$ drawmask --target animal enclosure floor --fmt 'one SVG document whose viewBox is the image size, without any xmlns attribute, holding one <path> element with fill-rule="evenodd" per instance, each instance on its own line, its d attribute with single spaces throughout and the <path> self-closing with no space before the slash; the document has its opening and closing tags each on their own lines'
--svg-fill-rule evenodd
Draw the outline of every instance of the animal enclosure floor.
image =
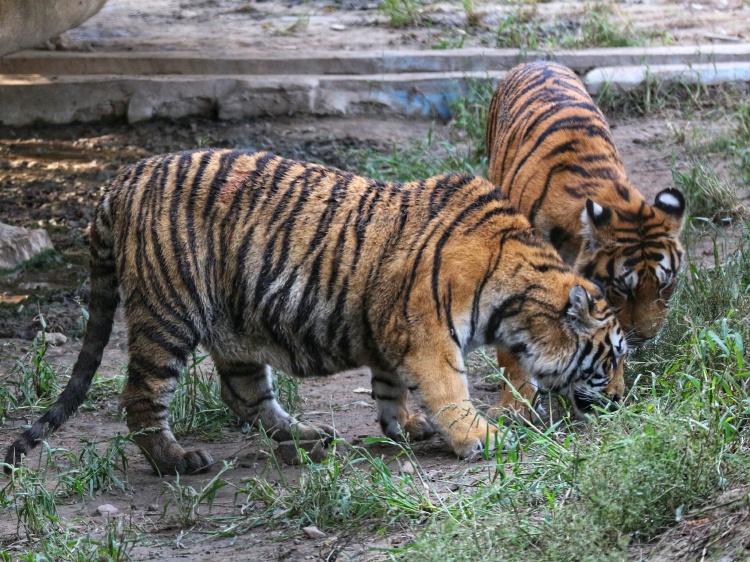
<svg viewBox="0 0 750 562">
<path fill-rule="evenodd" d="M 103 184 L 123 166 L 148 155 L 205 146 L 220 146 L 272 151 L 284 156 L 320 162 L 352 170 L 351 149 L 391 152 L 394 146 L 425 139 L 431 128 L 436 139 L 446 135 L 450 125 L 381 117 L 348 119 L 336 118 L 257 119 L 238 122 L 218 122 L 199 119 L 130 125 L 111 123 L 13 129 L 0 127 L 0 220 L 14 225 L 47 228 L 60 255 L 25 270 L 0 277 L 0 297 L 26 295 L 25 302 L 0 305 L 0 384 L 9 379 L 15 361 L 30 347 L 30 339 L 40 329 L 39 314 L 44 315 L 49 330 L 75 334 L 81 311 L 75 298 L 85 295 L 86 261 L 85 230 Z M 101 537 L 107 521 L 94 513 L 99 505 L 112 504 L 145 535 L 130 553 L 137 560 L 204 560 L 222 557 L 226 560 L 312 560 L 359 555 L 361 560 L 384 558 L 376 548 L 399 546 L 413 539 L 396 523 L 384 530 L 366 527 L 316 539 L 305 538 L 297 526 L 257 526 L 236 537 L 211 534 L 200 522 L 185 528 L 175 523 L 178 511 L 165 481 L 175 485 L 175 478 L 158 479 L 137 451 L 130 448 L 126 490 L 106 492 L 84 503 L 73 499 L 58 508 L 63 519 L 73 520 L 76 531 Z M 238 517 L 248 509 L 247 494 L 233 495 L 244 479 L 261 475 L 273 482 L 299 480 L 303 469 L 269 462 L 270 445 L 253 433 L 244 433 L 240 427 L 225 427 L 219 437 L 202 442 L 195 433 L 179 438 L 185 447 L 204 446 L 218 462 L 212 474 L 182 477 L 179 484 L 200 489 L 215 475 L 222 460 L 235 460 L 235 468 L 222 476 L 233 484 L 220 490 L 210 513 L 204 503 L 198 515 Z M 303 381 L 300 385 L 303 419 L 333 423 L 348 443 L 363 447 L 374 457 L 390 458 L 398 451 L 384 444 L 364 445 L 365 438 L 380 436 L 367 375 L 353 372 L 332 377 Z M 663 118 L 613 122 L 613 133 L 633 182 L 651 201 L 657 191 L 672 185 L 670 136 Z M 459 494 L 495 477 L 502 468 L 486 462 L 469 463 L 458 461 L 439 436 L 413 447 L 419 472 L 440 495 Z M 78 454 L 84 448 L 80 438 L 105 442 L 126 429 L 117 412 L 117 395 L 105 395 L 80 412 L 48 442 L 53 447 L 62 447 Z M 100 370 L 106 375 L 121 373 L 127 360 L 126 330 L 119 315 Z M 471 395 L 480 406 L 494 403 L 494 392 L 484 379 L 494 371 L 482 357 L 471 355 Z M 17 533 L 15 517 L 0 520 L 0 546 L 14 555 L 22 555 L 28 543 Z M 64 374 L 74 363 L 81 341 L 73 340 L 49 351 L 48 359 Z M 0 426 L 0 443 L 7 444 L 36 414 L 23 410 L 11 413 Z M 685 121 L 673 121 L 673 127 L 690 127 Z M 392 471 L 405 470 L 397 461 L 392 463 Z M 713 249 L 696 247 L 698 252 L 712 253 Z"/>
<path fill-rule="evenodd" d="M 526 21 L 535 20 L 541 41 L 544 35 L 565 34 L 581 25 L 585 9 L 593 5 L 586 0 L 521 3 L 440 1 L 436 2 L 411 2 L 420 24 L 397 27 L 391 25 L 378 0 L 322 0 L 274 2 L 265 0 L 193 0 L 177 2 L 170 0 L 109 0 L 100 12 L 81 26 L 65 33 L 55 45 L 61 49 L 101 51 L 151 50 L 240 53 L 244 51 L 286 52 L 323 50 L 332 51 L 365 51 L 444 48 L 448 46 L 495 47 L 498 28 L 509 21 L 517 22 L 522 33 Z M 741 0 L 689 1 L 651 0 L 612 3 L 611 25 L 619 29 L 631 26 L 654 36 L 653 44 L 694 44 L 737 41 L 750 40 L 750 6 Z M 464 5 L 472 6 L 474 20 L 469 25 Z"/>
</svg>

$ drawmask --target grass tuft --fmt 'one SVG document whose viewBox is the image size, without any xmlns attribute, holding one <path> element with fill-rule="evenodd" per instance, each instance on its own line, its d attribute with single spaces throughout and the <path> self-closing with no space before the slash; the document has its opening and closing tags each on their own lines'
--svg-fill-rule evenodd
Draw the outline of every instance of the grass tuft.
<svg viewBox="0 0 750 562">
<path fill-rule="evenodd" d="M 389 22 L 392 27 L 399 27 L 414 26 L 420 24 L 422 19 L 423 4 L 421 0 L 384 0 L 379 7 L 380 11 L 389 18 Z"/>
<path fill-rule="evenodd" d="M 736 187 L 721 178 L 713 168 L 702 162 L 698 161 L 693 163 L 689 169 L 683 172 L 675 167 L 672 168 L 672 176 L 676 187 L 680 189 L 687 199 L 688 211 L 692 216 L 714 221 L 719 221 L 723 219 L 729 219 L 742 213 L 743 208 L 738 197 Z"/>
</svg>

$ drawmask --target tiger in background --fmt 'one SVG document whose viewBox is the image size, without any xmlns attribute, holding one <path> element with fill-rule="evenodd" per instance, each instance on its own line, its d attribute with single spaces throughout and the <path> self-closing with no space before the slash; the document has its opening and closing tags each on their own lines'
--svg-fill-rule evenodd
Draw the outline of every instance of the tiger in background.
<svg viewBox="0 0 750 562">
<path fill-rule="evenodd" d="M 663 323 L 683 257 L 679 236 L 684 221 L 685 199 L 678 189 L 667 188 L 659 192 L 651 206 L 628 179 L 605 118 L 573 71 L 557 63 L 539 61 L 517 66 L 508 72 L 495 91 L 488 114 L 485 142 L 488 153 L 488 177 L 530 221 L 535 233 L 552 243 L 567 264 L 571 264 L 579 274 L 601 286 L 625 333 L 630 346 L 640 346 L 654 338 Z M 506 378 L 526 401 L 534 397 L 536 388 L 517 361 L 504 350 L 498 349 L 498 363 L 506 368 Z M 528 411 L 510 388 L 504 387 L 497 407 L 526 417 Z"/>
<path fill-rule="evenodd" d="M 582 414 L 601 402 L 622 396 L 622 360 L 627 344 L 622 330 L 598 288 L 565 265 L 551 246 L 532 235 L 528 221 L 511 207 L 498 188 L 479 176 L 445 175 L 404 184 L 373 181 L 340 170 L 288 160 L 268 153 L 208 149 L 153 157 L 129 168 L 114 180 L 97 206 L 91 230 L 91 313 L 84 341 L 70 381 L 55 404 L 9 448 L 5 462 L 16 465 L 47 434 L 61 426 L 83 401 L 110 335 L 120 293 L 123 299 L 129 344 L 128 378 L 119 402 L 132 435 L 154 468 L 162 473 L 202 472 L 213 463 L 206 450 L 184 451 L 170 431 L 167 407 L 191 351 L 199 344 L 210 352 L 220 377 L 222 398 L 241 419 L 261 426 L 277 440 L 333 438 L 334 427 L 298 421 L 280 407 L 272 390 L 272 366 L 299 377 L 330 374 L 367 365 L 382 431 L 390 438 L 426 439 L 437 429 L 459 457 L 471 457 L 496 444 L 497 432 L 473 409 L 468 390 L 463 354 L 480 345 L 498 346 L 516 359 L 541 388 L 566 394 Z M 409 413 L 406 403 L 409 390 L 417 390 L 430 417 Z"/>
</svg>

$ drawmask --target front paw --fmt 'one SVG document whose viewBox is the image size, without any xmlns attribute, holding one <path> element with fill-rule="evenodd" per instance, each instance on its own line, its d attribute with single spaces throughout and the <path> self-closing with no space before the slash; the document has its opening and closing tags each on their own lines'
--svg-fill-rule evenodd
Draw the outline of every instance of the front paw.
<svg viewBox="0 0 750 562">
<path fill-rule="evenodd" d="M 483 428 L 475 428 L 469 434 L 462 438 L 455 438 L 451 439 L 451 445 L 454 451 L 459 458 L 470 460 L 478 460 L 487 456 L 498 447 L 502 444 L 501 434 L 494 427 L 486 426 Z"/>
<path fill-rule="evenodd" d="M 435 434 L 435 428 L 425 414 L 414 414 L 406 422 L 404 426 L 404 433 L 411 439 L 415 441 L 420 441 L 427 440 Z"/>
</svg>

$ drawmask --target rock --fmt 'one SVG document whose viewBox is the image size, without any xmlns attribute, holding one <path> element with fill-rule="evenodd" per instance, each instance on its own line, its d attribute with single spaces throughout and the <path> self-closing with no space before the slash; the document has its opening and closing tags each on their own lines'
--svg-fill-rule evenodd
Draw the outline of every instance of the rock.
<svg viewBox="0 0 750 562">
<path fill-rule="evenodd" d="M 401 466 L 400 471 L 403 474 L 414 474 L 415 470 L 414 467 L 410 461 L 406 460 Z"/>
<path fill-rule="evenodd" d="M 326 451 L 321 440 L 303 440 L 298 442 L 288 441 L 279 442 L 276 450 L 283 462 L 289 465 L 295 465 L 299 464 L 299 459 L 297 449 L 304 449 L 312 462 L 319 463 L 325 459 Z"/>
<path fill-rule="evenodd" d="M 51 288 L 51 284 L 44 282 L 29 282 L 25 283 L 18 284 L 18 288 L 22 290 L 34 290 L 47 289 Z"/>
<path fill-rule="evenodd" d="M 54 2 L 47 0 L 1 0 L 0 5 L 0 56 L 43 43 L 49 39 L 67 30 L 78 26 L 100 10 L 106 0 L 58 0 Z"/>
<path fill-rule="evenodd" d="M 326 537 L 326 533 L 322 532 L 315 526 L 308 526 L 302 528 L 303 533 L 309 538 L 314 539 L 320 539 Z"/>
<path fill-rule="evenodd" d="M 50 238 L 46 231 L 42 229 L 37 229 L 31 230 L 21 227 L 15 227 L 0 222 L 0 269 L 12 269 L 39 253 L 46 250 L 50 250 L 54 249 Z"/>
<path fill-rule="evenodd" d="M 343 31 L 347 29 L 345 25 L 341 24 L 333 24 L 329 27 L 333 30 L 336 31 Z"/>
<path fill-rule="evenodd" d="M 67 338 L 64 334 L 57 332 L 53 332 L 51 333 L 46 333 L 46 341 L 50 344 L 54 346 L 59 346 L 63 345 L 67 342 Z M 38 331 L 36 336 L 37 340 L 41 341 L 43 336 L 42 331 Z"/>
<path fill-rule="evenodd" d="M 110 504 L 104 504 L 99 506 L 98 506 L 96 511 L 100 515 L 108 518 L 116 515 L 119 513 L 119 509 Z"/>
<path fill-rule="evenodd" d="M 57 0 L 53 2 L 46 0 L 1 0 L 0 5 L 0 56 L 42 43 L 69 29 L 76 27 L 100 10 L 106 0 Z"/>
</svg>

